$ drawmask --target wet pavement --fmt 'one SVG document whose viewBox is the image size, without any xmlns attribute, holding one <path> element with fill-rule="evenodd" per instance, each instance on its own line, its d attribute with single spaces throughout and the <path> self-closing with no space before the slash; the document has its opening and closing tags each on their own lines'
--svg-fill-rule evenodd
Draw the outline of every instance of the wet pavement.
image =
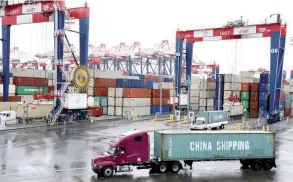
<svg viewBox="0 0 293 182">
<path fill-rule="evenodd" d="M 140 122 L 128 123 L 123 122 L 115 125 L 111 122 L 92 125 L 77 125 L 65 128 L 55 128 L 53 129 L 39 128 L 6 132 L 0 132 L 0 182 L 82 182 L 111 181 L 127 182 L 131 181 L 162 182 L 166 181 L 170 182 L 189 181 L 282 181 L 292 181 L 293 173 L 293 122 L 289 123 L 281 123 L 271 128 L 278 130 L 277 139 L 277 158 L 276 162 L 278 167 L 270 171 L 260 171 L 256 172 L 249 169 L 240 169 L 240 165 L 238 161 L 219 162 L 202 162 L 193 164 L 193 170 L 186 169 L 178 174 L 150 174 L 148 170 L 135 170 L 132 172 L 117 174 L 109 179 L 99 178 L 91 171 L 90 162 L 93 154 L 106 151 L 109 142 L 118 135 L 134 129 L 141 129 L 150 131 L 155 130 L 171 128 L 175 126 L 166 126 L 161 122 L 139 121 Z M 234 123 L 226 127 L 227 130 L 236 128 Z M 177 129 L 187 129 L 186 125 L 176 126 Z"/>
</svg>

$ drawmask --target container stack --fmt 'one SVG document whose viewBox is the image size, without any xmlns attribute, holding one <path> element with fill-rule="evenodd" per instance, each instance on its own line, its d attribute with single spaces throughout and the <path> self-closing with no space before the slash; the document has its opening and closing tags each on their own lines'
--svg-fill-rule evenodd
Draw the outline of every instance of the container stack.
<svg viewBox="0 0 293 182">
<path fill-rule="evenodd" d="M 170 89 L 152 89 L 151 92 L 151 103 L 150 114 L 153 114 L 160 113 L 161 110 L 161 113 L 166 113 L 170 111 L 169 107 L 170 101 Z M 160 107 L 161 104 L 161 109 Z"/>
<path fill-rule="evenodd" d="M 261 117 L 264 117 L 266 114 L 268 110 L 269 100 L 269 86 L 270 88 L 269 81 L 269 75 L 267 74 L 260 74 L 260 78 L 259 91 L 259 112 L 261 115 Z M 283 108 L 284 110 L 284 107 Z"/>
<path fill-rule="evenodd" d="M 244 111 L 249 111 L 250 105 L 250 101 L 249 103 L 250 99 L 249 84 L 250 83 L 241 83 L 241 95 L 240 100 L 241 98 L 241 102 L 243 105 Z"/>
<path fill-rule="evenodd" d="M 216 78 L 216 95 L 215 106 L 215 110 L 223 110 L 223 106 L 224 94 L 224 75 L 222 74 L 218 74 Z"/>
<path fill-rule="evenodd" d="M 201 80 L 200 87 L 200 97 L 199 106 L 200 106 L 199 110 L 202 111 L 210 111 L 214 110 L 215 101 L 216 95 L 216 80 L 212 79 L 208 78 L 210 79 L 205 80 Z"/>
<path fill-rule="evenodd" d="M 228 99 L 231 97 L 235 97 L 240 98 L 241 82 L 241 77 L 240 75 L 226 74 L 224 76 L 224 104 L 227 103 L 228 103 Z"/>
<path fill-rule="evenodd" d="M 285 102 L 284 106 L 285 104 L 284 115 L 285 118 L 290 117 L 291 117 L 291 111 L 292 99 L 292 95 L 290 94 L 285 94 Z"/>
<path fill-rule="evenodd" d="M 15 91 L 16 95 L 21 97 L 21 101 L 24 102 L 30 102 L 34 100 L 33 98 L 33 94 L 41 93 L 43 94 L 47 94 L 48 92 L 48 80 L 47 76 L 46 71 L 42 70 L 25 69 L 12 69 L 12 72 L 14 76 L 13 80 L 13 84 L 16 86 Z"/>
<path fill-rule="evenodd" d="M 258 118 L 259 116 L 259 83 L 250 83 L 250 108 L 249 112 L 250 118 Z"/>
<path fill-rule="evenodd" d="M 200 78 L 193 76 L 191 80 L 190 91 L 190 102 L 191 110 L 194 111 L 199 111 L 199 107 L 200 87 L 201 89 L 200 85 L 201 83 Z"/>
</svg>

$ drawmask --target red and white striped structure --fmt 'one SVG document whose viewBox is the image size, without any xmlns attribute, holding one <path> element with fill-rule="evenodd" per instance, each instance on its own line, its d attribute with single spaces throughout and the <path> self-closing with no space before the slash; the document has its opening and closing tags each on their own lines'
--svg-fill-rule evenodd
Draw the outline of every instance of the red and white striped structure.
<svg viewBox="0 0 293 182">
<path fill-rule="evenodd" d="M 252 25 L 240 27 L 224 28 L 202 29 L 183 31 L 177 31 L 177 33 L 176 37 L 179 38 L 186 38 L 186 42 L 193 42 L 210 41 L 229 40 L 233 39 L 237 39 L 256 38 L 269 37 L 271 36 L 270 32 L 276 32 L 281 30 L 281 35 L 284 36 L 286 35 L 286 25 L 280 25 L 280 23 L 274 23 L 270 24 Z"/>
<path fill-rule="evenodd" d="M 53 21 L 53 16 L 51 16 L 53 11 L 54 11 L 54 1 L 44 1 L 40 0 L 42 1 L 37 1 L 33 3 L 16 4 L 8 7 L 2 7 L 0 10 L 0 16 L 2 19 L 2 25 L 14 25 L 27 24 Z M 76 8 L 68 9 L 68 12 L 71 18 L 76 19 L 87 17 L 89 17 L 89 9 L 86 5 L 86 7 L 80 8 Z M 58 1 L 57 1 L 59 6 L 64 7 L 64 0 L 60 0 Z"/>
</svg>

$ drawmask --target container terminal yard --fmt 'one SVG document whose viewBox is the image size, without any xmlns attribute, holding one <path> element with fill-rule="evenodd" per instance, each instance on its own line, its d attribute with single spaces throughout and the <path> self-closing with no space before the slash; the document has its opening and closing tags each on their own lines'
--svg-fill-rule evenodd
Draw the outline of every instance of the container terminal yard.
<svg viewBox="0 0 293 182">
<path fill-rule="evenodd" d="M 152 29 L 145 30 L 138 20 L 135 30 L 148 35 L 140 36 L 142 40 L 127 39 L 126 26 L 120 27 L 121 22 L 106 16 L 105 10 L 111 7 L 112 3 L 91 1 L 87 2 L 63 0 L 6 1 L 2 0 L 0 4 L 0 14 L 2 25 L 2 47 L 0 70 L 0 181 L 7 182 L 59 182 L 80 181 L 84 182 L 109 181 L 258 181 L 292 181 L 293 151 L 293 65 L 289 64 L 292 46 L 289 11 L 283 6 L 269 6 L 261 11 L 266 17 L 254 14 L 261 21 L 251 21 L 240 14 L 230 9 L 225 9 L 229 14 L 221 13 L 221 16 L 210 18 L 211 14 L 202 16 L 197 23 L 191 23 L 195 18 L 190 19 L 185 16 L 173 17 L 175 23 L 166 23 L 166 27 L 174 27 L 165 33 L 159 29 L 166 31 L 162 22 L 158 25 L 155 17 L 148 15 L 146 25 L 155 28 L 160 39 L 155 41 Z M 244 51 L 249 40 L 266 40 L 266 54 Z M 113 8 L 116 19 L 131 4 L 135 13 L 140 5 L 129 0 L 123 4 L 117 3 L 118 9 Z M 46 25 L 46 31 L 23 31 L 28 24 L 39 25 Z M 231 42 L 230 47 L 221 46 L 206 51 L 202 48 L 206 43 L 215 45 L 220 42 Z M 46 33 L 45 37 L 46 41 L 34 42 L 23 35 L 24 32 L 33 37 Z M 171 9 L 179 9 L 172 1 L 165 4 L 155 3 L 162 10 L 169 3 Z M 117 23 L 115 30 L 122 29 L 111 36 L 109 27 Z M 145 20 L 144 9 L 141 14 L 135 15 L 137 19 Z M 113 22 L 104 28 L 102 23 L 108 18 Z M 96 34 L 108 28 L 102 36 Z M 188 22 L 188 26 L 177 26 Z M 121 37 L 113 43 L 113 38 Z M 207 6 L 206 2 L 201 3 L 203 7 Z M 157 7 L 151 6 L 156 13 Z M 99 20 L 96 16 L 103 16 Z M 150 43 L 144 46 L 145 41 Z"/>
</svg>

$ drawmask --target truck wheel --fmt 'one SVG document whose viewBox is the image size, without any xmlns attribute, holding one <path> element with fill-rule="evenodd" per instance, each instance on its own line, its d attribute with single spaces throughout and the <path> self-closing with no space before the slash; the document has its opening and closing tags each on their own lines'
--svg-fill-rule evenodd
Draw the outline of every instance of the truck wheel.
<svg viewBox="0 0 293 182">
<path fill-rule="evenodd" d="M 160 173 L 166 173 L 167 169 L 167 164 L 163 163 L 162 162 L 159 166 L 159 169 Z"/>
<path fill-rule="evenodd" d="M 253 170 L 257 170 L 255 171 L 261 170 L 262 166 L 261 162 L 257 160 L 253 162 L 252 163 L 250 166 Z"/>
<path fill-rule="evenodd" d="M 249 168 L 249 162 L 246 160 L 240 160 L 240 162 L 243 168 L 245 169 Z"/>
<path fill-rule="evenodd" d="M 107 178 L 111 177 L 113 175 L 113 171 L 114 172 L 112 167 L 111 166 L 107 166 L 103 168 L 103 176 L 105 176 Z"/>
<path fill-rule="evenodd" d="M 222 129 L 226 128 L 225 127 L 222 123 L 221 128 Z"/>
<path fill-rule="evenodd" d="M 273 163 L 269 160 L 268 160 L 264 162 L 263 167 L 264 170 L 271 170 L 273 167 Z"/>
<path fill-rule="evenodd" d="M 180 170 L 181 166 L 179 162 L 176 162 L 172 163 L 171 171 L 174 173 L 178 173 Z"/>
</svg>

